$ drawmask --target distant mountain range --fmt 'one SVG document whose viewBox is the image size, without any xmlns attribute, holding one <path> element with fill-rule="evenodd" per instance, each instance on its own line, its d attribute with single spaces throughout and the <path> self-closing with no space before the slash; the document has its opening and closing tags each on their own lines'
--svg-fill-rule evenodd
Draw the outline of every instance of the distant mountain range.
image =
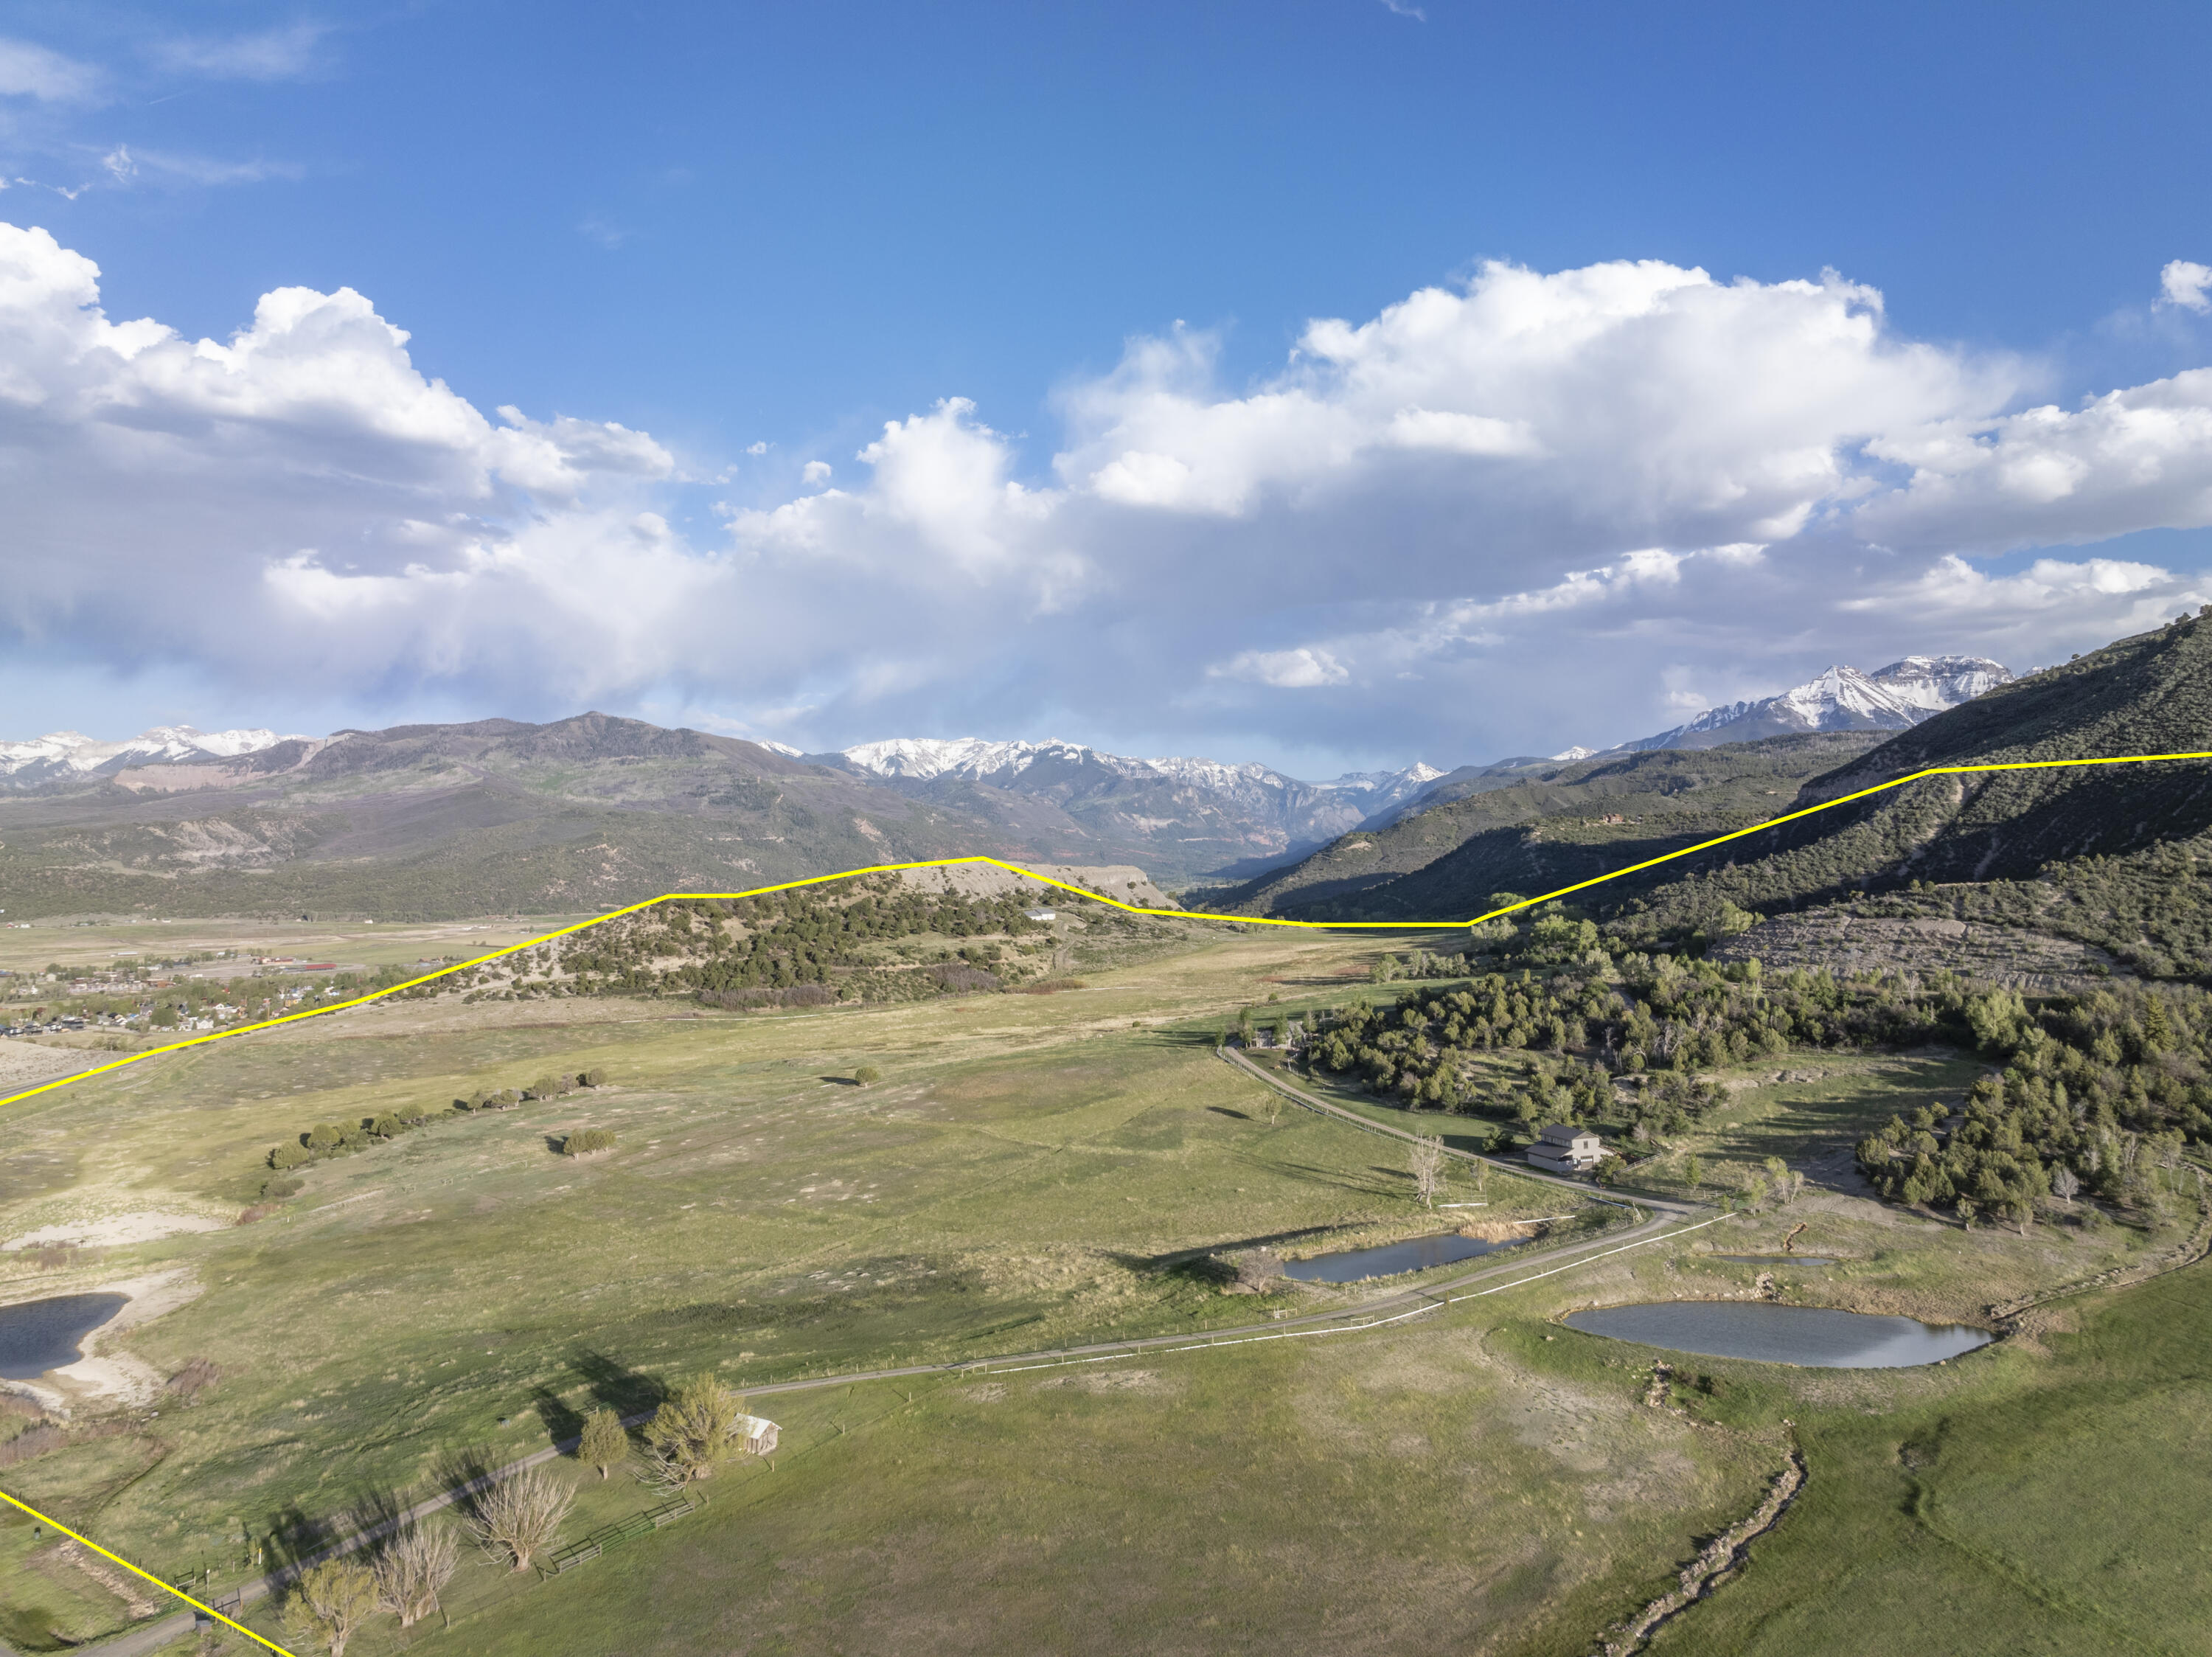
<svg viewBox="0 0 2212 1657">
<path fill-rule="evenodd" d="M 1257 765 L 1186 757 L 1132 758 L 1068 742 L 901 737 L 820 754 L 590 713 L 540 727 L 502 719 L 301 737 L 259 728 L 214 733 L 168 725 L 113 743 L 66 731 L 0 746 L 0 904 L 19 913 L 164 909 L 174 913 L 307 908 L 401 915 L 586 907 L 675 887 L 725 887 L 867 863 L 975 852 L 1082 866 L 1136 864 L 1169 889 L 1251 883 L 1237 907 L 1349 894 L 1434 859 L 1452 836 L 1437 808 L 1649 751 L 1702 748 L 1775 736 L 1899 730 L 2011 678 L 1999 664 L 1968 657 L 1913 657 L 1869 674 L 1843 667 L 1779 696 L 1713 710 L 1683 726 L 1597 755 L 1583 747 L 1442 771 L 1426 764 L 1307 782 Z M 1337 843 L 1385 833 L 1395 850 L 1340 870 Z"/>
<path fill-rule="evenodd" d="M 1778 695 L 1718 707 L 1672 729 L 1620 745 L 1613 752 L 1700 747 L 1817 731 L 1904 729 L 2014 679 L 2002 665 L 1984 658 L 1948 655 L 1940 657 L 1911 656 L 1869 673 L 1850 667 L 1832 666 L 1820 677 Z"/>
<path fill-rule="evenodd" d="M 134 765 L 230 760 L 274 747 L 287 741 L 308 742 L 314 739 L 282 736 L 268 729 L 235 729 L 206 734 L 189 726 L 159 726 L 124 741 L 103 742 L 74 731 L 59 732 L 24 741 L 0 742 L 0 776 L 21 785 L 85 779 L 116 773 Z"/>
<path fill-rule="evenodd" d="M 1188 756 L 1138 759 L 1072 743 L 908 738 L 873 742 L 833 752 L 804 755 L 804 760 L 878 781 L 909 796 L 952 807 L 994 792 L 1048 801 L 1099 835 L 1120 838 L 1155 835 L 1170 827 L 1195 828 L 1208 840 L 1224 833 L 1242 835 L 1248 848 L 1245 861 L 1270 862 L 1322 843 L 1414 797 L 1444 773 L 1420 762 L 1401 771 L 1348 773 L 1326 782 L 1304 782 L 1254 763 L 1234 765 Z"/>
</svg>

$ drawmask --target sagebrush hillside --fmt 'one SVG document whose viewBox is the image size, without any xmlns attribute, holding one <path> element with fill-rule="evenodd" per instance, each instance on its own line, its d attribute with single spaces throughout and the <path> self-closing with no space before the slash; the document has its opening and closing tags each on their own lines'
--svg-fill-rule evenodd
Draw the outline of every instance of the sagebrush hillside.
<svg viewBox="0 0 2212 1657">
<path fill-rule="evenodd" d="M 921 798 L 741 740 L 594 714 L 538 727 L 506 720 L 348 733 L 326 743 L 288 743 L 219 765 L 143 766 L 86 785 L 58 785 L 0 796 L 0 905 L 12 918 L 70 915 L 347 915 L 423 921 L 491 913 L 575 912 L 623 905 L 672 891 L 727 891 L 878 864 L 981 854 L 1030 863 L 1141 864 L 1164 879 L 1244 849 L 1231 837 L 1179 841 L 1170 824 L 1154 839 L 1101 832 L 1039 798 L 983 789 L 947 800 Z"/>
</svg>

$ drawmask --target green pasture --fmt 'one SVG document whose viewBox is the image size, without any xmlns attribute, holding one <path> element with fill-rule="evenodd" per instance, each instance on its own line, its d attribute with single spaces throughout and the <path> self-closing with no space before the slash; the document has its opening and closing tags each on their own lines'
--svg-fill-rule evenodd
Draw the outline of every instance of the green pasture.
<svg viewBox="0 0 2212 1657">
<path fill-rule="evenodd" d="M 766 1014 L 615 1001 L 388 1005 L 203 1048 L 29 1100 L 0 1116 L 0 1239 L 65 1221 L 163 1211 L 233 1219 L 259 1194 L 267 1148 L 319 1123 L 428 1108 L 438 1124 L 304 1172 L 304 1187 L 252 1222 L 58 1258 L 0 1252 L 0 1298 L 17 1300 L 179 1273 L 191 1297 L 119 1343 L 156 1378 L 206 1357 L 223 1377 L 189 1406 L 164 1398 L 122 1412 L 123 1430 L 0 1470 L 0 1484 L 154 1569 L 237 1581 L 257 1543 L 271 1557 L 572 1433 L 590 1407 L 647 1408 L 665 1380 L 709 1368 L 736 1387 L 906 1363 L 967 1360 L 1358 1305 L 1399 1283 L 1225 1298 L 1197 1258 L 1260 1242 L 1301 1254 L 1442 1228 L 1413 1198 L 1401 1144 L 1286 1106 L 1212 1054 L 1212 1039 L 1242 1006 L 1338 1004 L 1362 992 L 1376 941 L 1248 933 L 1097 972 L 1081 991 Z M 2176 1245 L 2185 1203 L 2153 1225 L 1965 1231 L 1869 1203 L 1819 1170 L 1869 1122 L 1962 1086 L 1974 1067 L 1945 1056 L 1844 1061 L 1814 1054 L 1776 1060 L 1821 1075 L 1738 1089 L 1692 1131 L 1709 1168 L 1779 1154 L 1816 1173 L 1804 1196 L 1381 1331 L 761 1397 L 786 1435 L 776 1459 L 718 1474 L 707 1509 L 545 1583 L 471 1560 L 447 1595 L 453 1627 L 374 1625 L 349 1650 L 592 1657 L 699 1652 L 1400 1650 L 1575 1654 L 1665 1587 L 1705 1538 L 1752 1508 L 1797 1432 L 1814 1483 L 1743 1576 L 1662 1635 L 1668 1650 L 1867 1649 L 1844 1609 L 1862 1597 L 1896 1621 L 1942 1595 L 2097 1598 L 2139 1581 L 2129 1638 L 2186 1649 L 2197 1613 L 2172 1607 L 2199 1429 L 2187 1272 L 2112 1298 L 2082 1324 L 1923 1371 L 1814 1372 L 1696 1359 L 1651 1407 L 1651 1351 L 1575 1334 L 1552 1319 L 1584 1303 L 1759 1294 L 1760 1268 L 1720 1258 L 1796 1248 L 1837 1262 L 1777 1269 L 1785 1299 L 1951 1319 Z M 0 1635 L 27 1654 L 127 1620 L 121 1604 L 12 1520 L 0 1526 Z M 589 1068 L 612 1082 L 503 1113 L 452 1113 L 453 1097 Z M 572 1537 L 659 1499 L 633 1478 L 584 1476 Z M 1559 1213 L 1565 1193 L 1492 1169 L 1482 1218 Z M 2108 1569 L 2055 1565 L 2086 1494 Z M 574 1127 L 613 1130 L 616 1152 L 580 1163 L 554 1148 Z M 1460 1134 L 1480 1119 L 1413 1116 L 1367 1099 L 1363 1116 Z M 2132 1357 L 2126 1318 L 2175 1323 Z M 1793 1617 L 1797 1582 L 1827 1618 Z"/>
</svg>

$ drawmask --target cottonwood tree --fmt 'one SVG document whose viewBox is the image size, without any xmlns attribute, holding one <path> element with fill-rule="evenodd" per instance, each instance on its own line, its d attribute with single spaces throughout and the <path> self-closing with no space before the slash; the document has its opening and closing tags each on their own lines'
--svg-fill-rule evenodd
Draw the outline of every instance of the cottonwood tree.
<svg viewBox="0 0 2212 1657">
<path fill-rule="evenodd" d="M 1804 1183 L 1804 1175 L 1800 1172 L 1791 1169 L 1778 1156 L 1765 1159 L 1765 1166 L 1778 1206 L 1785 1206 L 1799 1194 Z"/>
<path fill-rule="evenodd" d="M 459 1558 L 459 1536 L 449 1527 L 441 1526 L 433 1530 L 410 1526 L 398 1534 L 382 1551 L 373 1568 L 380 1605 L 397 1617 L 402 1628 L 409 1628 L 438 1608 L 440 1593 L 454 1574 Z"/>
<path fill-rule="evenodd" d="M 477 1495 L 464 1524 L 491 1558 L 511 1560 L 515 1571 L 527 1570 L 534 1556 L 552 1543 L 574 1501 L 574 1488 L 544 1467 L 532 1467 L 500 1481 Z"/>
<path fill-rule="evenodd" d="M 325 1643 L 331 1657 L 342 1657 L 349 1637 L 379 1609 L 377 1581 L 370 1570 L 350 1560 L 338 1559 L 310 1567 L 295 1580 L 284 1615 L 285 1625 L 294 1635 L 315 1637 Z"/>
<path fill-rule="evenodd" d="M 629 1437 L 617 1412 L 609 1407 L 594 1410 L 585 1421 L 577 1453 L 580 1461 L 598 1467 L 603 1480 L 607 1477 L 612 1467 L 627 1459 L 630 1447 Z"/>
<path fill-rule="evenodd" d="M 710 1477 L 716 1465 L 741 1447 L 738 1421 L 744 1412 L 742 1398 L 720 1385 L 711 1374 L 701 1374 L 681 1382 L 673 1394 L 661 1404 L 642 1433 L 656 1483 L 673 1486 Z"/>
<path fill-rule="evenodd" d="M 1415 1184 L 1416 1193 L 1431 1209 L 1443 1186 L 1444 1153 L 1441 1137 L 1424 1136 L 1416 1139 L 1408 1148 L 1408 1166 Z"/>
</svg>

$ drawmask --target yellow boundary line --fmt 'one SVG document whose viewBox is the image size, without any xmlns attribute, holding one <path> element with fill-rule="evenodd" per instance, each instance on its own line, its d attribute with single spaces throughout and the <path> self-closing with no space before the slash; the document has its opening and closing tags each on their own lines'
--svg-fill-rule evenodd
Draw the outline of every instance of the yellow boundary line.
<svg viewBox="0 0 2212 1657">
<path fill-rule="evenodd" d="M 1047 886 L 1065 890 L 1134 915 L 1313 930 L 1407 930 L 1466 929 L 1929 777 L 1942 776 L 2212 759 L 2212 751 L 2054 760 L 1978 764 L 1928 768 L 1465 919 L 1448 921 L 1322 922 L 1215 914 L 1141 906 L 985 855 L 863 867 L 735 892 L 676 892 L 662 894 L 347 1001 L 165 1045 L 1 1098 L 0 1107 L 161 1056 L 366 1005 L 664 903 L 676 901 L 735 901 L 872 874 L 979 864 L 994 867 Z"/>
<path fill-rule="evenodd" d="M 333 1006 L 301 1011 L 239 1028 L 198 1036 L 137 1054 L 0 1099 L 2 1106 L 159 1056 L 361 1006 L 668 901 L 740 900 L 872 874 L 984 864 L 1138 915 L 1318 930 L 1462 929 L 1470 927 L 1923 779 L 1940 776 L 2212 759 L 2209 751 L 1930 767 L 1469 918 L 1446 922 L 1304 922 L 1271 917 L 1237 917 L 1140 906 L 989 856 L 977 856 L 872 866 L 730 893 L 666 893 Z M 0 1499 L 281 1657 L 295 1654 L 2 1490 Z"/>
<path fill-rule="evenodd" d="M 295 1657 L 295 1654 L 167 1582 L 154 1575 L 6 1492 L 0 1490 L 0 1500 L 58 1532 L 147 1582 L 180 1600 L 198 1612 L 234 1630 L 281 1657 Z"/>
</svg>

